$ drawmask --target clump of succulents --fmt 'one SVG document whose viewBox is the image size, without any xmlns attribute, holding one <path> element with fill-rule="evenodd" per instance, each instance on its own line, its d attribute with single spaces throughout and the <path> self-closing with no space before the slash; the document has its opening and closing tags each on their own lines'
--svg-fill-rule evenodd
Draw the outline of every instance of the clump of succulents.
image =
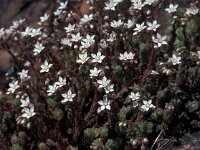
<svg viewBox="0 0 200 150">
<path fill-rule="evenodd" d="M 121 149 L 152 148 L 156 147 L 158 138 L 163 138 L 185 132 L 192 127 L 198 127 L 199 121 L 200 106 L 199 102 L 200 98 L 200 42 L 199 37 L 200 21 L 199 5 L 198 1 L 194 1 L 186 8 L 176 1 L 138 0 L 120 0 L 86 1 L 90 8 L 87 14 L 82 15 L 75 11 L 68 8 L 70 1 L 60 2 L 58 8 L 51 14 L 46 13 L 41 17 L 37 27 L 28 27 L 25 20 L 16 21 L 8 29 L 0 28 L 0 48 L 7 51 L 12 57 L 14 72 L 5 75 L 8 87 L 1 98 L 0 111 L 2 117 L 0 133 L 11 141 L 10 149 L 38 149 L 42 150 L 49 149 L 63 149 L 63 147 L 71 149 L 101 149 L 116 150 Z M 8 136 L 9 128 L 12 128 L 12 137 Z M 8 122 L 12 122 L 11 127 Z"/>
</svg>

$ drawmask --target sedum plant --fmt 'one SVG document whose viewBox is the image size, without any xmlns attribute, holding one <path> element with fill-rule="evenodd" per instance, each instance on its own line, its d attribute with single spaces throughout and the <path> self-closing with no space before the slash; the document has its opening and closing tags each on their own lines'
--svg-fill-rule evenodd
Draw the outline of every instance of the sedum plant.
<svg viewBox="0 0 200 150">
<path fill-rule="evenodd" d="M 2 118 L 0 134 L 7 139 L 13 145 L 7 144 L 12 149 L 103 149 L 109 150 L 126 149 L 146 149 L 157 146 L 157 138 L 165 138 L 189 131 L 193 127 L 199 125 L 200 75 L 200 43 L 199 36 L 200 22 L 199 5 L 198 1 L 193 1 L 186 7 L 177 1 L 151 0 L 88 0 L 87 4 L 90 8 L 86 14 L 82 15 L 75 10 L 68 8 L 74 2 L 70 0 L 65 2 L 58 2 L 56 11 L 42 15 L 36 27 L 28 27 L 24 19 L 15 22 L 8 28 L 0 28 L 0 48 L 7 51 L 12 57 L 13 64 L 5 75 L 5 79 L 8 84 L 1 97 L 0 112 Z"/>
</svg>

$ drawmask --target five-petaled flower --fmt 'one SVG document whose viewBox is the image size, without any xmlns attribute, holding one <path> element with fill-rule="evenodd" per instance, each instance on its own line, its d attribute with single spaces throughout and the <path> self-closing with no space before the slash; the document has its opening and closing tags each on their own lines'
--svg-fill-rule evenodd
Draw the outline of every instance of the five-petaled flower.
<svg viewBox="0 0 200 150">
<path fill-rule="evenodd" d="M 64 103 L 69 101 L 72 102 L 74 97 L 77 95 L 75 93 L 74 95 L 70 89 L 69 89 L 67 93 L 62 94 L 62 96 L 64 99 L 60 102 Z"/>
<path fill-rule="evenodd" d="M 80 20 L 82 24 L 86 23 L 92 20 L 93 18 L 93 14 L 89 14 L 91 15 L 84 15 L 82 19 L 81 17 L 81 20 Z"/>
<path fill-rule="evenodd" d="M 23 69 L 22 71 L 17 74 L 19 75 L 21 80 L 24 80 L 29 78 L 28 74 L 28 70 Z"/>
<path fill-rule="evenodd" d="M 59 81 L 55 83 L 57 85 L 55 86 L 62 87 L 66 85 L 66 78 L 59 77 Z"/>
<path fill-rule="evenodd" d="M 9 88 L 7 92 L 8 93 L 12 93 L 12 94 L 20 87 L 18 83 L 18 81 L 14 81 L 16 82 L 13 82 L 9 84 Z"/>
<path fill-rule="evenodd" d="M 100 106 L 97 111 L 99 113 L 102 111 L 108 109 L 106 110 L 111 110 L 111 100 L 108 100 L 107 96 L 105 96 L 107 95 L 103 96 L 103 100 L 98 101 L 98 103 Z"/>
<path fill-rule="evenodd" d="M 121 19 L 117 21 L 113 20 L 111 23 L 111 27 L 115 28 L 119 27 L 123 25 L 123 21 L 122 23 Z"/>
<path fill-rule="evenodd" d="M 66 30 L 66 34 L 67 33 L 74 31 L 75 27 L 75 24 L 71 25 L 72 24 L 68 24 L 68 26 L 64 28 Z"/>
<path fill-rule="evenodd" d="M 143 100 L 143 104 L 140 108 L 143 110 L 141 111 L 149 111 L 149 109 L 154 108 L 156 107 L 152 104 L 152 100 L 147 100 L 149 101 Z"/>
<path fill-rule="evenodd" d="M 177 3 L 176 5 L 170 4 L 168 8 L 164 9 L 169 13 L 173 13 L 177 11 L 178 5 Z"/>
<path fill-rule="evenodd" d="M 71 41 L 76 42 L 77 42 L 82 39 L 82 35 L 81 37 L 80 33 L 76 33 L 78 34 L 71 34 L 71 38 L 72 36 Z"/>
<path fill-rule="evenodd" d="M 104 88 L 109 85 L 111 80 L 108 79 L 104 76 L 101 80 L 97 80 L 98 85 L 99 83 L 99 88 Z"/>
<path fill-rule="evenodd" d="M 49 15 L 45 13 L 44 16 L 40 17 L 40 20 L 39 25 L 42 23 L 47 21 L 49 17 Z"/>
<path fill-rule="evenodd" d="M 80 64 L 84 64 L 89 58 L 87 54 L 87 52 L 86 52 L 82 54 L 79 54 L 79 58 L 76 62 Z"/>
<path fill-rule="evenodd" d="M 172 57 L 169 58 L 168 62 L 170 62 L 174 65 L 180 64 L 181 63 L 180 59 L 181 61 L 181 57 L 177 57 L 174 53 L 172 56 Z"/>
<path fill-rule="evenodd" d="M 32 108 L 26 108 L 22 109 L 22 113 L 23 113 L 21 116 L 28 119 L 35 115 L 36 113 L 34 111 L 34 106 L 30 107 Z"/>
<path fill-rule="evenodd" d="M 49 72 L 49 70 L 52 66 L 54 64 L 49 64 L 46 59 L 43 65 L 41 65 L 41 68 L 40 73 L 47 72 Z"/>
<path fill-rule="evenodd" d="M 106 56 L 102 55 L 100 51 L 98 51 L 97 54 L 91 54 L 92 58 L 93 58 L 92 61 L 94 63 L 102 63 L 102 62 L 105 57 Z"/>
<path fill-rule="evenodd" d="M 51 85 L 48 86 L 49 89 L 47 90 L 48 96 L 52 96 L 56 91 L 58 88 L 58 86 L 56 82 L 55 84 Z"/>
<path fill-rule="evenodd" d="M 139 0 L 131 0 L 131 1 L 133 4 L 133 8 L 137 10 L 142 10 L 142 9 L 145 5 L 146 4 L 141 2 L 143 1 Z"/>
<path fill-rule="evenodd" d="M 147 26 L 147 30 L 151 30 L 156 31 L 159 26 L 160 28 L 160 25 L 156 22 L 158 21 L 154 20 L 153 23 L 149 22 L 147 22 L 148 28 Z"/>
<path fill-rule="evenodd" d="M 20 107 L 28 107 L 29 103 L 30 105 L 30 101 L 29 97 L 26 97 L 26 99 L 20 99 L 21 104 Z"/>
<path fill-rule="evenodd" d="M 154 48 L 161 47 L 163 45 L 167 45 L 166 38 L 168 37 L 164 36 L 161 36 L 158 32 L 155 38 L 155 36 L 152 36 L 152 39 L 155 44 Z"/>
<path fill-rule="evenodd" d="M 95 66 L 94 69 L 90 69 L 90 78 L 97 77 L 98 75 L 101 71 L 102 70 L 98 70 Z"/>
<path fill-rule="evenodd" d="M 87 34 L 85 40 L 84 38 L 81 42 L 81 47 L 82 49 L 86 49 L 90 47 L 91 45 L 95 43 L 94 37 L 96 36 L 94 35 L 91 36 Z"/>
<path fill-rule="evenodd" d="M 137 93 L 131 92 L 131 95 L 130 93 L 129 98 L 133 101 L 138 100 L 140 97 L 140 93 L 138 91 Z"/>
<path fill-rule="evenodd" d="M 61 2 L 59 7 L 58 10 L 62 10 L 66 8 L 68 4 L 68 0 L 65 2 Z"/>
<path fill-rule="evenodd" d="M 117 3 L 115 2 L 113 1 L 115 0 L 109 0 L 109 2 L 105 2 L 106 7 L 105 5 L 104 9 L 107 10 L 113 10 L 114 12 L 116 5 L 117 7 Z"/>
<path fill-rule="evenodd" d="M 135 31 L 134 35 L 140 32 L 146 28 L 146 25 L 145 27 L 144 22 L 140 23 L 142 24 L 136 24 L 136 28 L 133 30 Z"/>
<path fill-rule="evenodd" d="M 40 53 L 41 53 L 42 49 L 43 51 L 45 47 L 44 47 L 42 43 L 37 42 L 35 45 L 35 48 L 33 49 L 34 55 L 36 55 Z"/>
</svg>

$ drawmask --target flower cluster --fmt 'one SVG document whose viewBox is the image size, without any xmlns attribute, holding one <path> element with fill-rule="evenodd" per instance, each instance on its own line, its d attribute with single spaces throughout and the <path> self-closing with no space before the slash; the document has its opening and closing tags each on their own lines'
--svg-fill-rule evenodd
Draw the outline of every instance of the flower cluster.
<svg viewBox="0 0 200 150">
<path fill-rule="evenodd" d="M 14 22 L 12 26 L 7 29 L 0 29 L 1 48 L 7 51 L 12 56 L 14 65 L 13 73 L 7 73 L 6 78 L 8 82 L 7 97 L 13 97 L 15 101 L 20 102 L 21 113 L 15 115 L 18 123 L 23 124 L 28 120 L 37 126 L 37 122 L 41 122 L 48 127 L 44 128 L 45 136 L 56 133 L 56 138 L 61 139 L 63 135 L 70 138 L 56 145 L 64 145 L 82 143 L 79 141 L 83 136 L 79 135 L 84 132 L 84 138 L 88 140 L 85 144 L 87 148 L 82 148 L 89 149 L 88 143 L 94 147 L 99 144 L 96 149 L 123 149 L 125 146 L 114 148 L 112 147 L 116 141 L 131 144 L 133 150 L 137 145 L 146 146 L 148 141 L 145 137 L 152 132 L 154 124 L 165 125 L 170 125 L 171 118 L 175 108 L 184 107 L 185 113 L 192 112 L 196 112 L 199 108 L 199 104 L 197 100 L 199 97 L 199 81 L 200 77 L 199 68 L 200 61 L 199 38 L 198 32 L 199 26 L 199 10 L 196 3 L 192 3 L 190 7 L 185 9 L 178 2 L 169 3 L 165 1 L 149 0 L 106 0 L 105 2 L 99 1 L 87 1 L 86 5 L 89 7 L 88 12 L 83 14 L 70 10 L 70 0 L 65 2 L 59 2 L 58 8 L 51 13 L 46 13 L 41 17 L 36 27 L 26 27 L 23 20 Z M 115 142 L 107 138 L 111 134 L 108 134 L 107 127 L 118 134 L 123 135 L 124 139 L 118 138 Z M 55 130 L 46 134 L 47 128 Z M 62 127 L 65 131 L 59 131 L 58 126 Z M 95 128 L 104 125 L 100 130 Z M 163 22 L 161 18 L 167 19 Z M 96 131 L 93 135 L 94 128 Z M 181 117 L 177 114 L 177 118 Z M 30 119 L 34 116 L 34 120 Z M 48 124 L 52 122 L 52 126 Z"/>
</svg>

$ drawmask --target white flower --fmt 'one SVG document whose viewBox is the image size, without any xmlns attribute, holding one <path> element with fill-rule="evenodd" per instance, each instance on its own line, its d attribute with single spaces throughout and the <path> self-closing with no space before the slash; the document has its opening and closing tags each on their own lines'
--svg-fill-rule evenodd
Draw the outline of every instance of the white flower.
<svg viewBox="0 0 200 150">
<path fill-rule="evenodd" d="M 29 109 L 30 108 L 25 108 L 22 110 L 23 114 L 21 116 L 28 119 L 35 115 L 36 113 L 34 111 L 34 106 L 32 107 Z"/>
<path fill-rule="evenodd" d="M 94 69 L 90 69 L 90 78 L 97 77 L 98 75 L 101 71 L 102 70 L 98 70 L 95 66 Z"/>
<path fill-rule="evenodd" d="M 27 26 L 24 32 L 21 32 L 21 33 L 23 37 L 26 36 L 31 35 L 32 31 L 32 28 L 28 27 Z"/>
<path fill-rule="evenodd" d="M 157 48 L 155 47 L 161 47 L 162 45 L 166 45 L 167 44 L 166 40 L 166 36 L 162 36 L 158 33 L 157 32 L 157 37 L 154 37 L 153 35 L 152 39 L 154 43 L 155 43 L 157 44 L 153 47 Z"/>
<path fill-rule="evenodd" d="M 30 34 L 28 34 L 32 37 L 33 37 L 37 36 L 42 34 L 41 33 L 40 29 L 32 29 Z"/>
<path fill-rule="evenodd" d="M 180 59 L 181 61 L 181 57 L 177 57 L 174 53 L 172 56 L 172 57 L 169 58 L 168 62 L 170 62 L 174 65 L 180 64 L 181 63 Z"/>
<path fill-rule="evenodd" d="M 142 0 L 132 0 L 133 4 L 133 8 L 137 10 L 141 10 L 144 6 L 145 4 L 140 1 Z"/>
<path fill-rule="evenodd" d="M 41 65 L 41 68 L 40 73 L 47 72 L 49 72 L 49 70 L 53 64 L 48 64 L 47 60 L 46 59 L 43 65 Z"/>
<path fill-rule="evenodd" d="M 45 48 L 42 44 L 42 43 L 37 42 L 35 45 L 35 47 L 33 51 L 34 53 L 34 55 L 36 55 L 40 53 L 41 53 L 41 51 Z"/>
<path fill-rule="evenodd" d="M 129 19 L 126 25 L 127 25 L 127 28 L 132 28 L 135 22 L 136 21 L 132 20 Z"/>
<path fill-rule="evenodd" d="M 143 3 L 146 5 L 152 5 L 153 4 L 155 0 L 147 0 Z"/>
<path fill-rule="evenodd" d="M 199 10 L 196 6 L 192 6 L 191 8 L 186 8 L 186 14 L 189 15 L 194 15 L 198 14 Z"/>
<path fill-rule="evenodd" d="M 26 97 L 25 101 L 24 99 L 20 99 L 21 104 L 20 107 L 28 107 L 29 103 L 30 105 L 30 101 L 29 97 Z"/>
<path fill-rule="evenodd" d="M 110 35 L 110 36 L 107 40 L 108 42 L 112 42 L 116 40 L 116 33 L 112 32 Z"/>
<path fill-rule="evenodd" d="M 12 93 L 13 93 L 21 86 L 18 85 L 18 81 L 14 81 L 16 82 L 13 82 L 9 84 L 9 88 L 7 92 L 9 93 L 7 94 Z"/>
<path fill-rule="evenodd" d="M 70 47 L 72 46 L 72 44 L 71 40 L 67 38 L 63 38 L 62 40 L 61 38 L 61 44 L 66 45 Z"/>
<path fill-rule="evenodd" d="M 89 58 L 87 54 L 87 52 L 86 52 L 82 54 L 79 54 L 79 58 L 76 62 L 80 64 L 84 64 Z"/>
<path fill-rule="evenodd" d="M 22 72 L 19 72 L 18 75 L 20 75 L 20 79 L 23 80 L 30 77 L 28 75 L 28 70 L 23 69 Z"/>
<path fill-rule="evenodd" d="M 58 86 L 56 82 L 55 84 L 51 85 L 48 86 L 48 91 L 47 89 L 48 96 L 52 96 L 56 91 L 58 88 Z"/>
<path fill-rule="evenodd" d="M 115 86 L 112 84 L 110 84 L 110 81 L 112 80 L 108 80 L 105 76 L 100 80 L 97 80 L 97 82 L 99 85 L 98 89 L 99 88 L 104 88 L 104 89 L 106 93 L 107 94 L 114 91 L 113 87 Z"/>
<path fill-rule="evenodd" d="M 106 7 L 105 5 L 104 9 L 107 10 L 113 10 L 114 11 L 116 6 L 117 6 L 118 3 L 117 3 L 112 0 L 108 1 L 110 2 L 105 2 Z"/>
<path fill-rule="evenodd" d="M 99 88 L 105 88 L 109 85 L 111 80 L 109 80 L 104 76 L 101 80 L 97 80 L 98 85 L 99 83 Z"/>
<path fill-rule="evenodd" d="M 143 105 L 141 107 L 142 110 L 145 111 L 149 111 L 150 108 L 154 108 L 156 107 L 152 104 L 152 100 L 147 100 L 149 101 L 143 100 Z"/>
<path fill-rule="evenodd" d="M 113 20 L 111 23 L 111 27 L 116 28 L 121 26 L 122 24 L 123 26 L 123 22 L 121 20 L 121 19 L 117 21 Z"/>
<path fill-rule="evenodd" d="M 101 39 L 100 43 L 100 47 L 104 49 L 108 47 L 108 44 L 105 39 Z"/>
<path fill-rule="evenodd" d="M 59 81 L 55 83 L 58 87 L 62 87 L 66 85 L 66 78 L 59 77 Z"/>
<path fill-rule="evenodd" d="M 69 24 L 68 26 L 64 28 L 66 30 L 66 34 L 67 33 L 74 31 L 75 27 L 75 23 L 74 25 Z"/>
<path fill-rule="evenodd" d="M 104 88 L 104 89 L 106 93 L 107 94 L 114 91 L 114 84 L 110 84 L 105 87 Z"/>
<path fill-rule="evenodd" d="M 144 24 L 144 22 L 140 24 L 136 24 L 136 28 L 134 29 L 135 33 L 138 33 L 145 29 L 146 27 Z"/>
<path fill-rule="evenodd" d="M 131 95 L 130 93 L 129 98 L 133 101 L 138 100 L 140 97 L 140 93 L 138 91 L 137 93 L 131 92 Z"/>
<path fill-rule="evenodd" d="M 106 56 L 102 55 L 100 51 L 98 51 L 97 54 L 91 54 L 92 58 L 93 58 L 92 61 L 94 63 L 102 63 L 102 62 L 105 57 Z"/>
<path fill-rule="evenodd" d="M 159 74 L 157 71 L 153 70 L 151 72 L 152 75 L 156 75 Z"/>
<path fill-rule="evenodd" d="M 85 40 L 84 38 L 81 42 L 81 48 L 86 49 L 90 47 L 91 45 L 95 43 L 94 37 L 96 36 L 94 35 L 91 36 L 87 34 Z"/>
<path fill-rule="evenodd" d="M 62 12 L 62 10 L 61 9 L 57 9 L 54 13 L 55 16 L 59 16 Z"/>
<path fill-rule="evenodd" d="M 26 19 L 22 20 L 22 22 L 18 21 L 13 21 L 12 27 L 11 25 L 10 28 L 15 29 L 17 29 L 21 23 L 22 24 L 25 20 Z"/>
<path fill-rule="evenodd" d="M 177 11 L 178 5 L 178 4 L 175 5 L 171 4 L 170 3 L 169 8 L 164 9 L 169 13 L 172 13 Z"/>
<path fill-rule="evenodd" d="M 44 16 L 40 17 L 40 22 L 42 23 L 47 21 L 49 17 L 49 15 L 45 13 Z"/>
<path fill-rule="evenodd" d="M 64 3 L 62 2 L 61 1 L 59 8 L 57 9 L 61 10 L 65 9 L 67 7 L 68 1 L 68 0 Z"/>
<path fill-rule="evenodd" d="M 64 99 L 60 102 L 64 103 L 70 101 L 72 102 L 74 97 L 77 95 L 75 93 L 74 95 L 70 89 L 69 89 L 67 93 L 62 94 L 62 96 Z"/>
<path fill-rule="evenodd" d="M 71 41 L 77 42 L 83 38 L 80 36 L 80 33 L 76 33 L 78 34 L 73 34 L 71 35 L 72 37 Z"/>
<path fill-rule="evenodd" d="M 84 15 L 82 19 L 81 17 L 81 20 L 80 20 L 82 24 L 86 23 L 92 20 L 93 18 L 93 14 L 89 14 L 91 15 Z"/>
<path fill-rule="evenodd" d="M 99 113 L 102 111 L 108 109 L 106 110 L 111 110 L 111 106 L 109 105 L 111 105 L 111 101 L 109 100 L 108 99 L 106 95 L 104 97 L 103 95 L 103 100 L 98 101 L 98 103 L 100 106 L 97 111 Z"/>
<path fill-rule="evenodd" d="M 133 60 L 133 59 L 135 55 L 136 54 L 134 54 L 131 52 L 127 53 L 129 52 L 125 52 L 124 54 L 120 54 L 120 55 L 119 59 L 122 60 L 126 61 L 127 60 Z"/>
<path fill-rule="evenodd" d="M 158 27 L 159 27 L 161 26 L 157 23 L 156 19 L 155 21 L 152 22 L 154 23 L 148 22 L 147 21 L 148 28 L 147 26 L 147 30 L 151 30 L 156 31 Z"/>
</svg>

